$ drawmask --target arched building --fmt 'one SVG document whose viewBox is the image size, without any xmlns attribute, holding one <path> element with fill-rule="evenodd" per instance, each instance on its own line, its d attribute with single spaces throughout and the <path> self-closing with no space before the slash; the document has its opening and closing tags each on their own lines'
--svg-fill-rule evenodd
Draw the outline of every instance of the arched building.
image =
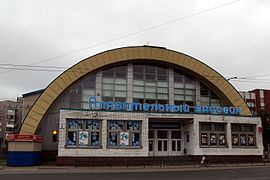
<svg viewBox="0 0 270 180">
<path fill-rule="evenodd" d="M 20 134 L 38 134 L 43 136 L 42 151 L 47 155 L 51 152 L 57 152 L 57 164 L 73 164 L 76 160 L 101 158 L 113 160 L 115 158 L 142 158 L 172 156 L 177 157 L 186 155 L 199 159 L 202 155 L 217 159 L 226 157 L 230 159 L 252 157 L 256 159 L 261 159 L 263 154 L 262 135 L 260 131 L 261 123 L 259 117 L 252 117 L 251 113 L 243 99 L 230 83 L 222 76 L 207 65 L 196 59 L 187 55 L 160 47 L 140 46 L 138 47 L 126 47 L 107 51 L 85 59 L 68 69 L 54 80 L 39 97 L 27 115 L 21 128 Z M 53 129 L 59 131 L 59 138 L 55 143 L 52 134 Z"/>
</svg>

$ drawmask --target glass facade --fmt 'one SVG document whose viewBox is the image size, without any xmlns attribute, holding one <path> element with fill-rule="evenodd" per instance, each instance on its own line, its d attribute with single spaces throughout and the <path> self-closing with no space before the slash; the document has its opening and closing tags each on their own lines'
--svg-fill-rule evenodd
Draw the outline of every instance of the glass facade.
<svg viewBox="0 0 270 180">
<path fill-rule="evenodd" d="M 127 66 L 120 66 L 116 67 L 109 69 L 103 71 L 102 82 L 102 94 L 101 94 L 103 102 L 104 101 L 111 101 L 124 102 L 126 101 L 127 93 Z"/>
<path fill-rule="evenodd" d="M 138 102 L 142 103 L 145 102 L 150 104 L 157 103 L 164 104 L 168 103 L 169 98 L 168 79 L 168 68 L 161 67 L 157 66 L 143 65 L 139 64 L 134 64 L 133 67 L 133 102 Z"/>
<path fill-rule="evenodd" d="M 200 105 L 213 106 L 223 105 L 219 97 L 209 88 L 202 83 L 201 82 L 197 83 L 197 80 L 193 77 L 177 69 L 166 66 L 143 64 L 138 64 L 128 64 L 102 70 L 99 71 L 95 74 L 90 74 L 70 87 L 67 93 L 68 97 L 68 108 L 75 109 L 88 109 L 88 101 L 90 96 L 100 96 L 100 100 L 105 101 L 109 101 L 124 102 L 128 101 L 152 104 L 154 103 L 163 104 L 174 104 L 178 105 L 183 104 L 187 104 L 192 107 L 196 105 L 199 100 Z"/>
</svg>

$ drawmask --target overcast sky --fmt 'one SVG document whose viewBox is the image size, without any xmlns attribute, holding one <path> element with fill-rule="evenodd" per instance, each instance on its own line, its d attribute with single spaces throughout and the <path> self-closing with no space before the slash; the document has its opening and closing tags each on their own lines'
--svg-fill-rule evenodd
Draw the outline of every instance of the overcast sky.
<svg viewBox="0 0 270 180">
<path fill-rule="evenodd" d="M 187 54 L 200 60 L 216 70 L 227 78 L 238 76 L 239 80 L 230 80 L 237 90 L 251 90 L 257 88 L 270 88 L 270 0 L 241 0 L 222 7 L 171 23 L 109 42 L 105 42 L 110 40 L 193 14 L 230 2 L 231 0 L 123 0 L 78 0 L 74 1 L 62 0 L 0 0 L 0 100 L 7 99 L 14 99 L 24 93 L 44 88 L 62 72 L 40 72 L 25 70 L 16 70 L 8 71 L 6 64 L 25 65 L 34 64 L 44 66 L 52 66 L 69 67 L 85 58 L 106 50 L 127 46 L 146 45 L 160 46 Z M 92 47 L 75 53 L 66 54 L 87 47 Z M 52 58 L 60 55 L 60 58 Z M 247 79 L 239 79 L 247 77 Z"/>
</svg>

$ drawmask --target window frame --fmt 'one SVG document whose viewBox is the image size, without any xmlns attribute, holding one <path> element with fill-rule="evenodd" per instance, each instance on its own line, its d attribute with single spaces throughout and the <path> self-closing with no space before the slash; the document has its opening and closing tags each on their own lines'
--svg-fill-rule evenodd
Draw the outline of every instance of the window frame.
<svg viewBox="0 0 270 180">
<path fill-rule="evenodd" d="M 97 149 L 101 149 L 102 147 L 102 120 L 96 119 L 83 119 L 67 118 L 66 121 L 66 133 L 65 148 L 82 148 Z M 88 132 L 88 136 L 87 145 L 80 145 L 79 142 L 79 136 L 81 131 L 86 131 Z M 82 122 L 82 128 L 80 129 L 70 129 L 69 126 L 68 121 L 75 121 L 77 120 Z M 99 134 L 99 145 L 95 146 L 92 145 L 91 134 L 93 132 L 98 132 Z M 76 132 L 76 145 L 69 145 L 68 142 L 69 139 L 68 134 L 70 132 Z M 88 129 L 86 123 L 89 121 L 95 121 L 99 122 L 99 129 Z"/>
<path fill-rule="evenodd" d="M 231 123 L 231 130 L 232 148 L 257 148 L 256 135 L 256 124 L 247 124 Z M 245 131 L 245 126 L 248 126 L 252 126 L 253 130 L 251 131 Z M 234 125 L 236 126 L 240 126 L 240 131 L 233 131 L 233 127 Z M 252 136 L 253 138 L 253 145 L 250 145 L 249 142 L 249 137 Z M 241 144 L 241 137 L 244 137 L 245 135 L 245 144 Z M 234 144 L 234 138 L 237 137 L 238 144 Z"/>
<path fill-rule="evenodd" d="M 142 149 L 142 121 L 140 120 L 107 120 L 107 149 Z M 120 138 L 121 132 L 128 133 L 129 137 L 128 142 L 128 146 L 121 146 L 120 142 Z M 120 131 L 119 129 L 115 130 L 110 130 L 110 123 L 114 121 L 118 121 L 123 123 L 123 127 Z M 109 144 L 109 140 L 110 136 L 108 135 L 112 132 L 118 133 L 117 134 L 117 144 L 116 146 L 112 146 Z M 132 143 L 132 134 L 134 133 L 139 133 L 139 146 L 133 146 Z M 131 122 L 138 122 L 139 124 L 139 130 L 129 130 L 128 127 L 128 123 Z"/>
<path fill-rule="evenodd" d="M 199 122 L 199 140 L 200 148 L 228 148 L 227 135 L 226 131 L 227 125 L 226 123 L 220 122 Z M 216 131 L 215 126 L 218 124 L 223 124 L 224 128 L 224 131 Z M 209 124 L 210 126 L 210 130 L 202 130 L 203 123 L 204 124 Z M 202 135 L 206 135 L 207 141 L 207 143 L 202 143 Z M 224 136 L 223 141 L 224 139 L 224 144 L 220 144 L 220 137 L 223 136 Z M 214 137 L 215 134 L 215 143 L 213 144 L 211 144 L 211 137 Z"/>
</svg>

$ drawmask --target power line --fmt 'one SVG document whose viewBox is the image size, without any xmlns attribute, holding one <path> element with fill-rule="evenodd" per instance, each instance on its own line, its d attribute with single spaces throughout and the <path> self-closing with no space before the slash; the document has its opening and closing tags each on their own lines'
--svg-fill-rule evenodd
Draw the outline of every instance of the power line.
<svg viewBox="0 0 270 180">
<path fill-rule="evenodd" d="M 148 28 L 142 29 L 138 31 L 132 32 L 118 37 L 103 41 L 96 43 L 87 47 L 86 47 L 72 51 L 56 56 L 52 57 L 42 60 L 40 60 L 37 62 L 29 64 L 30 65 L 34 65 L 46 62 L 51 61 L 55 59 L 59 58 L 73 54 L 86 50 L 91 48 L 105 44 L 125 38 L 144 32 L 149 31 L 156 28 L 174 23 L 180 21 L 196 16 L 204 13 L 218 9 L 238 2 L 242 0 L 235 0 L 226 3 L 203 10 L 193 13 L 189 15 L 174 19 L 157 25 L 152 26 Z M 8 70 L 10 71 L 5 71 L 0 73 L 1 74 L 7 73 L 13 70 Z"/>
</svg>

